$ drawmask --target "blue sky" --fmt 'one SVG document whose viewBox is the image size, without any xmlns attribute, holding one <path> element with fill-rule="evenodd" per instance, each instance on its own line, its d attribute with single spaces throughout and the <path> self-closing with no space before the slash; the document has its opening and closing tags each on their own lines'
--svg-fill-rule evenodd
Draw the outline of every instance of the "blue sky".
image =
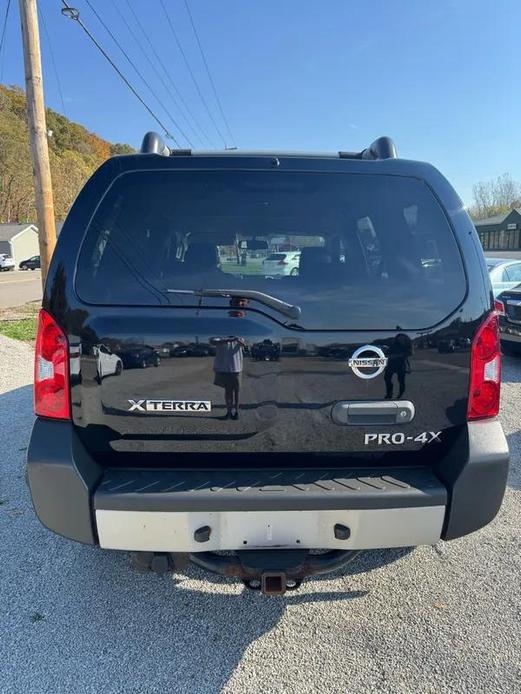
<svg viewBox="0 0 521 694">
<path fill-rule="evenodd" d="M 521 106 L 519 34 L 521 2 L 515 0 L 283 0 L 190 0 L 190 5 L 227 118 L 238 146 L 245 149 L 360 150 L 380 134 L 393 136 L 402 157 L 431 161 L 450 179 L 466 203 L 471 203 L 472 184 L 508 172 L 521 181 L 521 140 L 519 127 Z M 60 15 L 60 0 L 40 0 L 61 80 L 67 116 L 111 141 L 124 141 L 138 147 L 144 132 L 158 127 L 74 22 Z M 188 106 L 211 139 L 218 143 L 218 136 L 189 75 L 162 12 L 160 0 L 129 0 Z M 145 78 L 187 131 L 189 127 L 114 8 L 115 3 L 151 54 L 124 0 L 89 0 L 127 50 Z M 225 130 L 202 65 L 183 0 L 164 0 L 196 77 L 221 131 Z M 68 0 L 81 11 L 81 17 L 154 110 L 166 119 L 164 112 L 119 52 L 84 0 Z M 3 64 L 3 83 L 22 85 L 23 71 L 17 2 L 12 0 Z M 46 103 L 57 111 L 63 111 L 46 39 L 42 30 Z M 0 0 L 0 20 L 4 14 L 7 0 Z"/>
</svg>

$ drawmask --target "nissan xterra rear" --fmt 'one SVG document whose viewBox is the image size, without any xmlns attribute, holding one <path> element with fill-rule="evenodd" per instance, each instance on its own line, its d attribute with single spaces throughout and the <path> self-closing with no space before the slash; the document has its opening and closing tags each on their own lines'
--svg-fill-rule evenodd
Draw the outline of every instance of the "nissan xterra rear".
<svg viewBox="0 0 521 694">
<path fill-rule="evenodd" d="M 274 594 L 297 586 L 305 576 L 342 567 L 361 550 L 431 544 L 476 531 L 495 517 L 504 493 L 508 464 L 507 444 L 499 421 L 500 359 L 497 316 L 482 251 L 474 227 L 453 189 L 431 165 L 398 159 L 392 141 L 382 137 L 361 153 L 326 155 L 169 151 L 155 133 L 146 135 L 141 154 L 110 158 L 89 180 L 75 202 L 62 229 L 46 283 L 36 348 L 35 381 L 36 420 L 28 454 L 28 476 L 35 508 L 42 523 L 59 534 L 84 543 L 133 552 L 136 564 L 161 571 L 184 566 L 188 560 Z M 269 260 L 280 255 L 299 265 L 275 275 Z M 100 369 L 103 348 L 118 367 Z"/>
</svg>

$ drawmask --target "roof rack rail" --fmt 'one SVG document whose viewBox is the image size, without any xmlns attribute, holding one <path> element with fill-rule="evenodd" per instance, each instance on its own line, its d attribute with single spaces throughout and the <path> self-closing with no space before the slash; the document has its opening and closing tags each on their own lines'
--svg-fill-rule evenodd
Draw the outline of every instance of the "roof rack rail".
<svg viewBox="0 0 521 694">
<path fill-rule="evenodd" d="M 173 149 L 168 147 L 160 135 L 155 132 L 151 131 L 146 133 L 143 139 L 140 152 L 146 154 L 158 154 L 164 156 L 186 156 L 191 155 L 191 149 Z"/>
<path fill-rule="evenodd" d="M 367 148 L 359 152 L 353 152 L 339 151 L 339 158 L 356 159 L 370 159 L 374 160 L 383 159 L 392 159 L 397 158 L 397 151 L 394 143 L 392 139 L 384 136 L 377 139 Z"/>
</svg>

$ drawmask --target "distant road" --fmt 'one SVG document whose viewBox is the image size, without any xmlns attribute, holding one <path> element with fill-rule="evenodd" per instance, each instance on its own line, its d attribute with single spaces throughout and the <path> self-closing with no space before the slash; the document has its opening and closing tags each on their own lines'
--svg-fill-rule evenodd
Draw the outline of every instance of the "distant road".
<svg viewBox="0 0 521 694">
<path fill-rule="evenodd" d="M 0 308 L 14 307 L 22 305 L 30 301 L 40 300 L 42 296 L 41 281 L 41 275 L 39 270 L 33 271 L 17 271 L 3 272 L 0 273 Z"/>
</svg>

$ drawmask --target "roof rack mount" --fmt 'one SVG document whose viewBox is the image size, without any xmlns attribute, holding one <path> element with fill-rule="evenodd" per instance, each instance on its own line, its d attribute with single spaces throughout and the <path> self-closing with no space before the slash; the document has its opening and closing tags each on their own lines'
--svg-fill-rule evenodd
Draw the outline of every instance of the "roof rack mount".
<svg viewBox="0 0 521 694">
<path fill-rule="evenodd" d="M 372 160 L 389 159 L 397 158 L 397 151 L 394 142 L 391 138 L 383 136 L 377 139 L 367 148 L 359 152 L 352 152 L 340 151 L 339 154 L 340 158 L 357 159 L 368 159 Z"/>
<path fill-rule="evenodd" d="M 167 146 L 161 136 L 155 132 L 151 131 L 146 133 L 143 139 L 140 152 L 146 154 L 158 154 L 164 156 L 168 156 L 191 155 L 191 149 L 173 149 Z"/>
</svg>

